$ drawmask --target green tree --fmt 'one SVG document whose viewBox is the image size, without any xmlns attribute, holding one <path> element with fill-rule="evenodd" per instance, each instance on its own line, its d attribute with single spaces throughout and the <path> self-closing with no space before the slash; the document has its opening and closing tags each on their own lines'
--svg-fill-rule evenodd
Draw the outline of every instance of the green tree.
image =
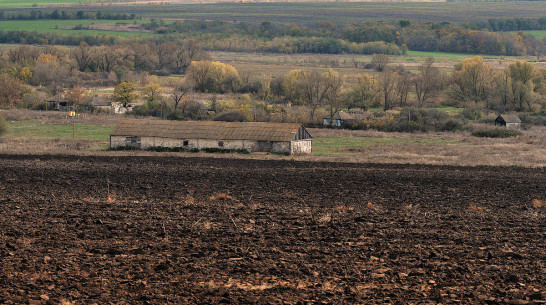
<svg viewBox="0 0 546 305">
<path fill-rule="evenodd" d="M 122 103 L 126 108 L 128 104 L 129 104 L 137 97 L 137 93 L 135 91 L 137 87 L 137 85 L 133 83 L 129 82 L 122 82 L 114 88 L 114 93 L 113 91 L 112 98 L 116 101 Z"/>
<path fill-rule="evenodd" d="M 0 114 L 0 136 L 2 136 L 7 130 L 7 124 L 5 118 L 3 114 Z"/>
<path fill-rule="evenodd" d="M 156 82 L 151 82 L 142 88 L 141 93 L 142 97 L 143 97 L 149 102 L 151 102 L 158 101 L 160 98 L 163 90 L 161 86 Z"/>
</svg>

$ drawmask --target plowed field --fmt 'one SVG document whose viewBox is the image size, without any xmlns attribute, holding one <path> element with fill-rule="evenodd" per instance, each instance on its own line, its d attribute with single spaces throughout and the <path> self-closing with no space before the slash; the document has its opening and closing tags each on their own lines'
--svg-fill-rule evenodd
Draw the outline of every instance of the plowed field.
<svg viewBox="0 0 546 305">
<path fill-rule="evenodd" d="M 358 164 L 159 157 L 0 156 L 0 304 L 53 304 L 73 302 L 77 304 L 252 303 L 314 304 L 318 303 L 407 304 L 546 304 L 546 169 Z"/>
</svg>

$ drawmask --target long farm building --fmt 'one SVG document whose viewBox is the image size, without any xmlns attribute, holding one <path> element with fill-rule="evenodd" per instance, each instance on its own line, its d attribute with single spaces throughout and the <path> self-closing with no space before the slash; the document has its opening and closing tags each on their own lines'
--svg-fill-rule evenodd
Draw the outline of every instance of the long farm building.
<svg viewBox="0 0 546 305">
<path fill-rule="evenodd" d="M 110 144 L 111 148 L 128 147 L 139 149 L 145 149 L 156 147 L 195 149 L 213 148 L 238 150 L 242 149 L 252 152 L 268 152 L 288 154 L 304 154 L 312 152 L 312 137 L 301 124 L 293 123 L 236 122 L 198 121 L 178 121 L 130 119 L 121 121 L 110 135 Z"/>
</svg>

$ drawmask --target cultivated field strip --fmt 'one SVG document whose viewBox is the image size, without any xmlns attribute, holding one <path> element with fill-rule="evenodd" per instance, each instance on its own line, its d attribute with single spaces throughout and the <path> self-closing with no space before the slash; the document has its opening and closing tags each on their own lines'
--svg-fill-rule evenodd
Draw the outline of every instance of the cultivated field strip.
<svg viewBox="0 0 546 305">
<path fill-rule="evenodd" d="M 397 165 L 161 157 L 4 156 L 0 160 L 0 303 L 50 302 L 158 304 L 265 303 L 319 303 L 412 304 L 421 303 L 464 304 L 532 304 L 546 301 L 545 230 L 546 170 L 510 167 L 465 167 Z"/>
</svg>

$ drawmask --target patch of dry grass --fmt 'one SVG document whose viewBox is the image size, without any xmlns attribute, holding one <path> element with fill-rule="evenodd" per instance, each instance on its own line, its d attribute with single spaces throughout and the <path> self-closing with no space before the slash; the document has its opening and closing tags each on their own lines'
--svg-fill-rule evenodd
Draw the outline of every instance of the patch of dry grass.
<svg viewBox="0 0 546 305">
<path fill-rule="evenodd" d="M 29 121 L 33 120 L 38 121 L 42 124 L 51 125 L 63 125 L 68 123 L 67 114 L 66 112 L 54 111 L 38 111 L 22 109 L 9 109 L 0 111 L 5 115 L 7 121 Z M 130 117 L 110 114 L 98 114 L 86 113 L 80 115 L 77 119 L 77 124 L 98 125 L 98 126 L 109 127 L 115 126 L 121 119 L 126 119 Z"/>
<path fill-rule="evenodd" d="M 483 212 L 484 208 L 473 204 L 471 204 L 469 205 L 467 210 L 470 212 Z"/>
<path fill-rule="evenodd" d="M 209 199 L 212 201 L 222 201 L 233 200 L 235 199 L 231 196 L 225 193 L 219 193 L 219 194 L 211 196 Z"/>
<path fill-rule="evenodd" d="M 542 167 L 546 166 L 546 126 L 536 126 L 524 131 L 521 137 L 500 139 L 478 138 L 471 136 L 469 132 L 445 133 L 432 132 L 426 133 L 391 133 L 369 130 L 309 129 L 309 131 L 314 138 L 333 138 L 362 137 L 381 141 L 371 141 L 375 144 L 351 147 L 344 147 L 342 153 L 305 156 L 298 157 L 299 159 L 341 162 L 372 163 L 400 163 L 471 166 L 485 165 L 494 166 L 511 166 Z"/>
<path fill-rule="evenodd" d="M 537 199 L 535 199 L 532 201 L 532 205 L 536 208 L 541 208 L 545 206 L 546 206 L 546 201 L 542 201 Z"/>
</svg>

